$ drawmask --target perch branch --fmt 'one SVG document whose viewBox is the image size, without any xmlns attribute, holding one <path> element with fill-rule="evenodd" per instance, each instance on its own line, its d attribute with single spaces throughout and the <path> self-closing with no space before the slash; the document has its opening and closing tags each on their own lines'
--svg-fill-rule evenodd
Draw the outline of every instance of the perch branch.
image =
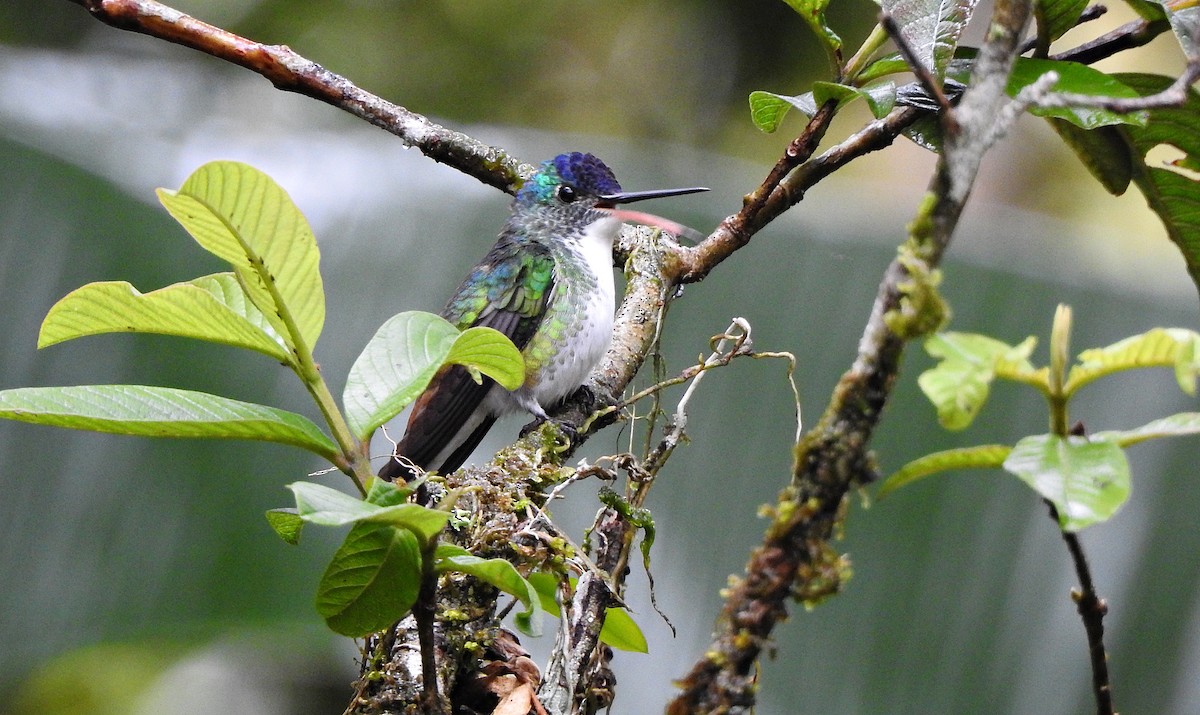
<svg viewBox="0 0 1200 715">
<path fill-rule="evenodd" d="M 437 124 L 422 116 L 367 92 L 346 79 L 299 55 L 286 46 L 259 43 L 206 23 L 153 0 L 68 0 L 84 7 L 98 20 L 113 27 L 147 35 L 191 48 L 250 70 L 264 77 L 279 89 L 298 93 L 321 101 L 348 112 L 399 137 L 407 145 L 418 149 L 429 158 L 448 165 L 487 184 L 512 193 L 533 170 L 504 151 Z"/>
</svg>

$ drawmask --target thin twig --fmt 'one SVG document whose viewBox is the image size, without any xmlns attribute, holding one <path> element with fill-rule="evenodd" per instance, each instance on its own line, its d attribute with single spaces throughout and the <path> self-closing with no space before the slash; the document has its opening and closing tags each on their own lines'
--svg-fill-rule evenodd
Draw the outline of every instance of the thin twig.
<svg viewBox="0 0 1200 715">
<path fill-rule="evenodd" d="M 802 132 L 794 139 L 758 188 L 744 199 L 742 208 L 737 214 L 727 217 L 709 236 L 694 247 L 677 251 L 679 262 L 667 268 L 678 267 L 671 277 L 680 283 L 701 281 L 718 264 L 749 243 L 754 234 L 792 204 L 780 203 L 778 189 L 795 168 L 812 156 L 829 126 L 835 113 L 836 103 L 831 100 L 823 105 L 809 121 Z"/>
<path fill-rule="evenodd" d="M 1086 7 L 1076 21 L 1074 27 L 1078 27 L 1084 24 L 1095 20 L 1105 15 L 1109 9 L 1103 5 L 1097 4 Z M 1029 40 L 1020 47 L 1019 54 L 1024 54 L 1038 48 L 1040 42 L 1040 38 L 1034 38 Z"/>
<path fill-rule="evenodd" d="M 1107 654 L 1103 641 L 1104 631 L 1103 620 L 1108 611 L 1107 603 L 1097 595 L 1088 563 L 1077 534 L 1067 531 L 1061 531 L 1062 536 L 1067 547 L 1080 584 L 1079 590 L 1073 590 L 1071 595 L 1083 622 L 1088 641 L 1089 657 L 1092 671 L 1093 691 L 1097 708 L 1097 715 L 1115 715 L 1107 664 Z M 1060 517 L 1055 506 L 1047 500 L 1051 518 L 1058 526 Z"/>
<path fill-rule="evenodd" d="M 1084 64 L 1091 64 L 1121 52 L 1146 45 L 1159 35 L 1170 30 L 1169 22 L 1165 19 L 1156 21 L 1138 20 L 1126 24 L 1079 46 L 1051 56 L 1052 60 L 1072 61 Z"/>
<path fill-rule="evenodd" d="M 945 131 L 950 132 L 957 132 L 957 122 L 954 117 L 954 111 L 950 101 L 943 90 L 941 83 L 921 60 L 914 48 L 910 44 L 891 14 L 883 12 L 879 22 L 889 35 L 914 76 L 927 94 L 934 99 L 940 109 L 940 120 Z"/>
<path fill-rule="evenodd" d="M 434 568 L 436 540 L 430 540 L 429 545 L 421 551 L 422 570 L 417 600 L 413 607 L 412 612 L 417 628 L 421 657 L 423 688 L 423 711 L 432 715 L 447 712 L 439 695 L 436 654 L 438 649 L 434 629 L 437 607 L 437 585 L 438 577 Z"/>
<path fill-rule="evenodd" d="M 1200 61 L 1194 60 L 1187 64 L 1184 71 L 1172 84 L 1162 91 L 1152 95 L 1130 98 L 1063 93 L 1049 93 L 1039 99 L 1035 105 L 1044 108 L 1071 107 L 1091 107 L 1104 109 L 1119 113 L 1126 113 L 1161 108 L 1179 107 L 1184 105 L 1188 98 L 1190 87 L 1200 79 Z"/>
</svg>

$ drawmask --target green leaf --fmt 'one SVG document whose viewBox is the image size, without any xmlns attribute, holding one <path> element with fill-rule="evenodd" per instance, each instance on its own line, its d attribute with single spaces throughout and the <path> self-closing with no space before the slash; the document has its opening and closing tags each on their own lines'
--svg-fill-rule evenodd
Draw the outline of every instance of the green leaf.
<svg viewBox="0 0 1200 715">
<path fill-rule="evenodd" d="M 790 97 L 763 91 L 752 91 L 749 96 L 749 101 L 752 121 L 762 132 L 771 133 L 777 130 L 783 118 L 791 107 L 795 106 L 804 110 L 797 102 L 800 98 Z M 807 113 L 810 117 L 815 111 L 815 107 Z"/>
<path fill-rule="evenodd" d="M 1059 80 L 1054 86 L 1054 91 L 1067 92 L 1100 97 L 1133 98 L 1138 95 L 1133 89 L 1104 73 L 1082 64 L 1064 61 L 1018 58 L 1011 75 L 1008 90 L 1009 94 L 1015 96 L 1021 89 L 1039 79 L 1045 72 L 1052 71 L 1059 73 Z M 1092 107 L 1042 107 L 1035 105 L 1030 108 L 1030 113 L 1036 116 L 1065 120 L 1083 129 L 1091 129 L 1113 125 L 1144 125 L 1147 120 L 1146 112 L 1118 113 L 1107 109 Z"/>
<path fill-rule="evenodd" d="M 425 544 L 435 539 L 445 526 L 451 516 L 449 512 L 426 507 L 418 504 L 407 503 L 382 508 L 366 520 L 375 523 L 386 524 L 407 530 L 413 533 Z"/>
<path fill-rule="evenodd" d="M 1150 207 L 1163 222 L 1169 238 L 1183 254 L 1189 273 L 1200 288 L 1200 183 L 1193 174 L 1180 173 L 1174 169 L 1195 165 L 1200 159 L 1200 94 L 1189 88 L 1184 106 L 1151 110 L 1149 123 L 1144 127 L 1123 127 L 1125 133 L 1141 160 L 1135 162 L 1133 180 L 1145 196 Z M 1144 96 L 1160 92 L 1172 83 L 1171 78 L 1136 74 L 1117 74 L 1117 78 Z M 1146 165 L 1144 158 L 1152 149 L 1161 148 L 1183 155 L 1166 165 L 1172 169 Z"/>
<path fill-rule="evenodd" d="M 408 499 L 416 490 L 419 485 L 423 480 L 414 480 L 404 484 L 400 484 L 373 477 L 369 482 L 367 495 L 365 499 L 369 503 L 380 506 L 391 506 L 406 503 Z"/>
<path fill-rule="evenodd" d="M 1037 23 L 1039 40 L 1045 43 L 1046 47 L 1074 27 L 1088 3 L 1088 0 L 1036 0 L 1034 6 L 1035 16 Z"/>
<path fill-rule="evenodd" d="M 1132 178 L 1134 157 L 1131 149 L 1122 131 L 1115 127 L 1101 127 L 1091 130 L 1085 130 L 1070 122 L 1050 117 L 1049 124 L 1064 142 L 1077 156 L 1092 175 L 1112 195 L 1124 194 Z"/>
<path fill-rule="evenodd" d="M 411 532 L 377 524 L 359 523 L 352 528 L 326 570 L 319 584 L 316 602 L 317 611 L 333 631 L 351 637 L 362 637 L 389 627 L 409 612 L 417 599 L 421 573 L 421 557 L 417 539 Z"/>
<path fill-rule="evenodd" d="M 961 430 L 969 426 L 988 398 L 991 383 L 998 373 L 1010 379 L 1036 383 L 1037 373 L 1027 359 L 1035 344 L 1033 337 L 1014 347 L 984 335 L 954 332 L 943 332 L 930 337 L 925 343 L 925 349 L 931 356 L 940 360 L 939 364 L 921 374 L 918 379 L 919 386 L 938 411 L 939 421 L 947 430 Z"/>
<path fill-rule="evenodd" d="M 1017 57 L 1006 87 L 1006 93 L 1013 97 L 1051 71 L 1057 73 L 1059 79 L 1052 89 L 1062 92 L 1100 97 L 1135 98 L 1139 96 L 1137 91 L 1116 76 L 1105 73 L 1083 64 L 1069 61 Z M 1028 111 L 1037 116 L 1063 120 L 1085 129 L 1114 125 L 1144 125 L 1148 119 L 1145 112 L 1119 113 L 1093 107 L 1040 107 L 1035 105 Z M 969 82 L 977 49 L 959 48 L 947 72 L 948 76 L 961 82 Z"/>
<path fill-rule="evenodd" d="M 879 119 L 889 114 L 896 104 L 896 87 L 893 81 L 885 80 L 862 87 L 859 91 L 867 102 L 875 118 Z"/>
<path fill-rule="evenodd" d="M 1166 15 L 1162 4 L 1148 0 L 1125 0 L 1125 3 L 1143 19 L 1151 21 L 1158 21 L 1166 19 Z"/>
<path fill-rule="evenodd" d="M 291 348 L 303 345 L 310 352 L 322 331 L 325 315 L 323 286 L 319 271 L 319 251 L 308 223 L 283 189 L 265 174 L 250 166 L 238 162 L 218 161 L 206 164 L 195 171 L 177 192 L 159 188 L 158 196 L 171 215 L 176 218 L 202 247 L 231 264 L 248 296 Z"/>
<path fill-rule="evenodd" d="M 648 646 L 644 635 L 630 614 L 625 609 L 614 607 L 606 609 L 605 622 L 599 635 L 601 641 L 619 650 L 648 653 Z M 545 572 L 533 572 L 527 579 L 536 592 L 541 603 L 543 610 L 557 618 L 561 618 L 561 608 L 557 601 L 559 577 Z M 571 584 L 573 588 L 575 580 L 571 578 Z"/>
<path fill-rule="evenodd" d="M 752 119 L 759 129 L 768 133 L 775 132 L 789 108 L 795 107 L 809 117 L 813 116 L 819 107 L 831 99 L 836 100 L 838 109 L 860 97 L 867 101 L 874 116 L 878 118 L 890 112 L 895 103 L 895 85 L 888 80 L 862 88 L 830 82 L 814 82 L 814 91 L 797 96 L 787 96 L 761 91 L 751 92 L 750 99 Z"/>
<path fill-rule="evenodd" d="M 1175 328 L 1156 328 L 1142 334 L 1130 337 L 1108 346 L 1083 351 L 1078 357 L 1079 363 L 1070 369 L 1064 389 L 1065 395 L 1070 396 L 1082 387 L 1103 376 L 1130 369 L 1154 367 L 1173 367 L 1182 390 L 1188 394 L 1195 394 L 1196 373 L 1200 366 L 1195 363 L 1196 342 L 1200 340 L 1200 334 L 1190 330 Z"/>
<path fill-rule="evenodd" d="M 815 107 L 819 107 L 831 100 L 835 100 L 837 108 L 840 109 L 854 100 L 866 96 L 862 89 L 847 85 L 831 82 L 818 81 L 813 84 L 812 100 Z"/>
<path fill-rule="evenodd" d="M 331 460 L 338 454 L 337 446 L 316 426 L 304 416 L 267 406 L 244 402 L 206 393 L 163 387 L 132 385 L 87 385 L 83 386 L 22 388 L 0 391 L 0 418 L 67 428 L 128 435 L 155 437 L 239 439 L 284 443 L 301 447 Z"/>
<path fill-rule="evenodd" d="M 484 327 L 474 327 L 466 330 L 455 340 L 445 362 L 464 366 L 477 370 L 491 378 L 506 390 L 516 390 L 524 383 L 526 375 L 524 358 L 512 341 L 495 329 Z"/>
<path fill-rule="evenodd" d="M 1060 76 L 1054 87 L 1055 91 L 1101 97 L 1132 98 L 1139 96 L 1137 91 L 1115 77 L 1083 64 L 1067 61 L 1019 57 L 1014 65 L 1006 91 L 1011 96 L 1038 80 L 1047 72 L 1054 71 Z M 1067 121 L 1083 129 L 1091 129 L 1113 125 L 1145 125 L 1147 118 L 1146 112 L 1118 113 L 1105 109 L 1086 107 L 1045 108 L 1034 105 L 1030 110 L 1032 115 Z"/>
<path fill-rule="evenodd" d="M 1105 441 L 1112 442 L 1123 448 L 1148 440 L 1169 437 L 1200 434 L 1200 412 L 1180 413 L 1156 420 L 1131 430 L 1098 432 L 1090 437 L 1095 441 Z"/>
<path fill-rule="evenodd" d="M 941 153 L 943 145 L 943 138 L 941 125 L 936 114 L 927 114 L 920 117 L 902 131 L 903 135 L 918 146 L 934 153 Z"/>
<path fill-rule="evenodd" d="M 359 522 L 383 524 L 411 531 L 422 543 L 427 543 L 438 535 L 449 519 L 450 513 L 410 503 L 400 503 L 388 506 L 380 506 L 319 484 L 304 482 L 298 482 L 288 485 L 295 495 L 298 515 L 305 521 L 325 526 L 338 526 Z"/>
<path fill-rule="evenodd" d="M 182 336 L 255 350 L 287 364 L 291 358 L 286 346 L 259 311 L 249 302 L 233 274 L 225 273 L 202 277 L 188 282 L 175 284 L 144 294 L 127 282 L 119 281 L 91 283 L 71 292 L 53 306 L 43 322 L 38 341 L 39 348 L 83 336 L 116 332 L 137 332 Z"/>
<path fill-rule="evenodd" d="M 408 311 L 394 316 L 383 324 L 362 351 L 350 369 L 343 397 L 347 421 L 353 433 L 360 439 L 367 440 L 375 429 L 396 415 L 420 395 L 443 364 L 456 363 L 478 370 L 510 389 L 516 389 L 524 380 L 524 363 L 522 355 L 506 337 L 491 328 L 472 328 L 462 332 L 441 317 L 431 313 Z"/>
<path fill-rule="evenodd" d="M 343 396 L 347 422 L 354 434 L 360 439 L 367 439 L 376 428 L 400 412 L 423 392 L 432 378 L 444 363 L 460 331 L 443 318 L 431 313 L 408 311 L 393 316 L 380 327 L 354 362 L 349 372 Z"/>
<path fill-rule="evenodd" d="M 538 571 L 530 573 L 527 579 L 537 595 L 544 611 L 557 618 L 561 617 L 560 606 L 557 601 L 558 585 L 560 580 L 557 575 Z"/>
<path fill-rule="evenodd" d="M 890 75 L 910 72 L 907 64 L 899 53 L 891 53 L 874 59 L 858 76 L 857 81 L 866 82 Z"/>
<path fill-rule="evenodd" d="M 540 636 L 542 631 L 543 608 L 538 591 L 520 574 L 510 562 L 501 558 L 483 559 L 456 545 L 441 542 L 437 547 L 435 567 L 438 572 L 454 571 L 468 574 L 514 596 L 526 606 L 525 612 L 517 615 L 516 622 L 522 631 L 533 637 Z"/>
<path fill-rule="evenodd" d="M 992 444 L 946 450 L 925 455 L 909 462 L 884 480 L 876 494 L 877 498 L 881 499 L 895 490 L 931 475 L 952 470 L 972 468 L 1001 468 L 1012 448 L 1007 445 L 996 445 Z"/>
<path fill-rule="evenodd" d="M 272 529 L 287 543 L 291 545 L 298 545 L 304 522 L 295 509 L 283 508 L 268 510 L 265 514 L 267 520 Z"/>
<path fill-rule="evenodd" d="M 605 620 L 599 635 L 600 640 L 610 646 L 619 650 L 630 652 L 649 653 L 648 644 L 644 635 L 640 628 L 629 613 L 623 608 L 611 607 L 606 609 Z"/>
<path fill-rule="evenodd" d="M 294 493 L 297 514 L 305 521 L 325 526 L 338 526 L 368 519 L 379 511 L 382 507 L 356 498 L 338 490 L 318 484 L 307 482 L 296 482 L 286 486 Z"/>
<path fill-rule="evenodd" d="M 1129 497 L 1131 486 L 1129 467 L 1123 451 L 1117 443 L 1081 437 L 1060 437 L 1053 435 L 1037 435 L 1022 439 L 1015 445 L 1004 463 L 1004 468 L 1018 477 L 1055 506 L 1059 516 L 1060 527 L 1065 531 L 1075 532 L 1094 524 L 1108 520 Z"/>
<path fill-rule="evenodd" d="M 953 55 L 959 39 L 969 21 L 977 0 L 881 0 L 883 11 L 894 17 L 901 34 L 916 53 L 918 60 L 939 79 L 944 77 L 946 68 Z"/>
<path fill-rule="evenodd" d="M 836 34 L 828 24 L 825 13 L 830 0 L 785 0 L 786 3 L 796 11 L 815 34 L 837 69 L 837 63 L 836 59 L 839 55 L 842 44 L 840 37 Z"/>
</svg>

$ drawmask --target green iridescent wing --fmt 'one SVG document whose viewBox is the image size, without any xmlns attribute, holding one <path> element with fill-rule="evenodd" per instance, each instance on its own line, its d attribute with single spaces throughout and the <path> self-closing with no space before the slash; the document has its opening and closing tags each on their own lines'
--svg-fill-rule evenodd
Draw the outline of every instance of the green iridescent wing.
<svg viewBox="0 0 1200 715">
<path fill-rule="evenodd" d="M 504 236 L 464 281 L 443 312 L 443 316 L 462 329 L 475 326 L 491 327 L 507 335 L 518 348 L 523 348 L 536 331 L 546 311 L 546 306 L 554 287 L 554 261 L 549 249 L 543 245 Z"/>
<path fill-rule="evenodd" d="M 441 314 L 461 329 L 477 326 L 491 327 L 506 335 L 521 350 L 537 331 L 554 288 L 554 259 L 546 246 L 505 235 L 464 281 Z M 485 419 L 468 435 L 459 435 L 494 383 L 486 377 L 478 384 L 465 368 L 456 365 L 444 368 L 414 405 L 403 440 L 397 446 L 396 451 L 424 469 L 448 473 L 461 466 L 494 422 L 494 418 Z M 379 473 L 383 478 L 408 478 L 407 471 L 395 460 L 390 460 Z M 462 438 L 462 442 L 442 464 L 431 463 L 451 441 Z"/>
</svg>

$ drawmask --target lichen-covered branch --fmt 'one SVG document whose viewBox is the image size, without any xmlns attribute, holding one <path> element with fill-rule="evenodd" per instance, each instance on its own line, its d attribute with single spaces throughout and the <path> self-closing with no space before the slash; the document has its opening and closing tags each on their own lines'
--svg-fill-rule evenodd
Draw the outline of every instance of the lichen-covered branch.
<svg viewBox="0 0 1200 715">
<path fill-rule="evenodd" d="M 932 327 L 906 315 L 905 304 L 912 292 L 930 284 L 974 181 L 981 157 L 1007 127 L 996 123 L 1013 120 L 1010 113 L 1001 111 L 1007 102 L 1003 89 L 1031 10 L 1029 0 L 1000 0 L 996 3 L 988 39 L 980 52 L 970 87 L 957 108 L 953 131 L 947 132 L 945 149 L 930 190 L 912 226 L 909 241 L 885 273 L 853 365 L 841 378 L 824 415 L 796 446 L 792 483 L 782 492 L 762 544 L 751 554 L 743 579 L 731 586 L 712 644 L 681 682 L 682 691 L 668 708 L 672 714 L 746 711 L 754 705 L 756 662 L 777 624 L 786 616 L 790 599 L 814 600 L 836 590 L 843 564 L 830 545 L 848 490 L 874 478 L 875 470 L 867 446 L 899 372 L 899 361 L 906 341 Z"/>
</svg>

